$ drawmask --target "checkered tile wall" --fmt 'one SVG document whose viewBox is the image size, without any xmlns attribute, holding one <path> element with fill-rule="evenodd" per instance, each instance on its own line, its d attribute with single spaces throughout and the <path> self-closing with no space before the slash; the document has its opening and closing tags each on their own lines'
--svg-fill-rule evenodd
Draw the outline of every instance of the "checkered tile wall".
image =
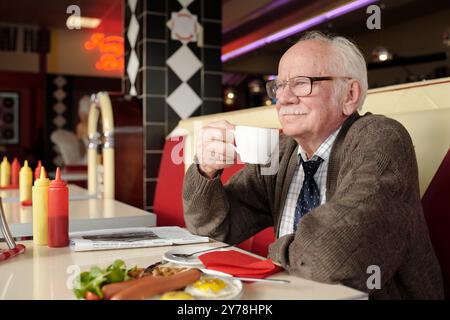
<svg viewBox="0 0 450 320">
<path fill-rule="evenodd" d="M 125 48 L 126 74 L 124 78 L 123 87 L 126 94 L 138 96 L 142 102 L 144 119 L 145 163 L 144 189 L 145 209 L 152 210 L 154 193 L 158 177 L 158 170 L 165 138 L 176 126 L 179 120 L 194 116 L 222 112 L 222 106 L 221 31 L 221 0 L 126 0 L 125 19 Z"/>
</svg>

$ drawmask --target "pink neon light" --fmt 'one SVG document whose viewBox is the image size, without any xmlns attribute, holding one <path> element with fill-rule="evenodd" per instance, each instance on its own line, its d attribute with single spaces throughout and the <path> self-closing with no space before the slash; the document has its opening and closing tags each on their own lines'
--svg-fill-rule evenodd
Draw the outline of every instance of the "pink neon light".
<svg viewBox="0 0 450 320">
<path fill-rule="evenodd" d="M 244 46 L 229 52 L 221 56 L 222 63 L 243 54 L 254 50 L 268 44 L 285 38 L 289 36 L 300 32 L 312 27 L 360 8 L 371 4 L 379 0 L 357 0 L 352 2 L 309 19 L 275 33 L 266 37 L 262 38 Z"/>
</svg>

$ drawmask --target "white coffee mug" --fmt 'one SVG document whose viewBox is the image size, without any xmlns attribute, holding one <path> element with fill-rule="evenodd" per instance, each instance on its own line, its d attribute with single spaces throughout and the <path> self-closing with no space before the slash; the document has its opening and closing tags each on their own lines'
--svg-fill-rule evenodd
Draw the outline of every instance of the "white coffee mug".
<svg viewBox="0 0 450 320">
<path fill-rule="evenodd" d="M 235 142 L 235 147 L 233 144 L 233 147 L 238 154 L 241 161 L 246 163 L 255 164 L 269 164 L 272 155 L 278 147 L 279 143 L 279 129 L 264 128 L 247 126 L 236 126 L 235 129 L 230 131 L 234 134 Z"/>
</svg>

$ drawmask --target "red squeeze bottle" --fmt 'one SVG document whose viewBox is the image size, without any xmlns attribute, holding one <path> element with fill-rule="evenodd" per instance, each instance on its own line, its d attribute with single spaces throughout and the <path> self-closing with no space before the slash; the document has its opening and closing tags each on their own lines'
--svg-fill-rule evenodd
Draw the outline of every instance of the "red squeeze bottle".
<svg viewBox="0 0 450 320">
<path fill-rule="evenodd" d="M 19 175 L 20 169 L 21 167 L 19 162 L 16 157 L 14 159 L 11 165 L 11 186 L 17 188 L 19 187 Z"/>
<path fill-rule="evenodd" d="M 48 190 L 48 247 L 63 247 L 68 246 L 69 242 L 68 230 L 69 224 L 69 202 L 68 189 L 66 183 L 60 179 L 60 169 L 58 166 L 56 173 L 56 177 L 50 184 Z"/>
<path fill-rule="evenodd" d="M 38 161 L 38 164 L 36 168 L 35 167 L 34 176 L 34 180 L 36 180 L 40 178 L 40 173 L 42 165 L 41 161 Z"/>
</svg>

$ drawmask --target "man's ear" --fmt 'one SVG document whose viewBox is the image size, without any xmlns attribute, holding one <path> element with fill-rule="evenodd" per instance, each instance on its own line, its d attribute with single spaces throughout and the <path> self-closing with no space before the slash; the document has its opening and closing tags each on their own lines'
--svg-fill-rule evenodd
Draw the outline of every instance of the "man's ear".
<svg viewBox="0 0 450 320">
<path fill-rule="evenodd" d="M 343 114 L 347 116 L 349 116 L 354 113 L 357 109 L 358 107 L 358 103 L 361 97 L 361 87 L 359 82 L 355 80 L 352 80 L 349 84 L 349 88 L 347 88 L 347 89 L 343 104 Z"/>
</svg>

